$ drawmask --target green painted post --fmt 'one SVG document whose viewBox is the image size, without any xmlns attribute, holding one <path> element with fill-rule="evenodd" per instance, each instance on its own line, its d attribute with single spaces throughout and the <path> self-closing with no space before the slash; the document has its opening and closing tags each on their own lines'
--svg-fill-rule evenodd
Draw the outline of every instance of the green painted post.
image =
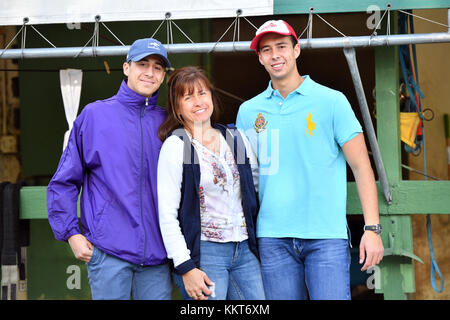
<svg viewBox="0 0 450 320">
<path fill-rule="evenodd" d="M 413 256 L 412 228 L 411 223 L 411 219 L 409 215 L 384 215 L 380 217 L 383 228 L 382 238 L 385 248 L 385 255 L 382 262 L 379 266 L 380 277 L 381 283 L 379 288 L 376 288 L 376 293 L 383 293 L 386 300 L 402 300 L 406 299 L 406 293 L 410 293 L 415 292 L 414 271 Z"/>
<path fill-rule="evenodd" d="M 401 154 L 399 110 L 399 75 L 398 52 L 397 47 L 381 47 L 375 49 L 376 83 L 377 118 L 377 132 L 379 145 L 391 188 L 397 189 L 401 182 Z M 389 205 L 387 211 L 381 216 L 380 221 L 384 228 L 382 238 L 386 253 L 379 270 L 381 283 L 377 293 L 383 293 L 385 299 L 406 300 L 406 293 L 415 292 L 414 279 L 414 266 L 411 258 L 402 254 L 412 253 L 412 242 L 411 219 L 409 215 L 389 215 Z M 392 202 L 396 201 L 394 193 Z"/>
</svg>

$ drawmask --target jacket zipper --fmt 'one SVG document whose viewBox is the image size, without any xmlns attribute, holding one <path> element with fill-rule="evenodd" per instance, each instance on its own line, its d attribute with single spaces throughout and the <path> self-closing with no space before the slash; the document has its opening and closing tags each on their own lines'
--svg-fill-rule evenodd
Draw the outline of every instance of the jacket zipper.
<svg viewBox="0 0 450 320">
<path fill-rule="evenodd" d="M 144 218 L 143 214 L 142 201 L 142 195 L 143 167 L 144 156 L 143 139 L 143 134 L 142 119 L 144 115 L 145 111 L 145 109 L 148 105 L 148 98 L 146 98 L 144 107 L 141 107 L 140 118 L 141 140 L 141 154 L 140 181 L 140 210 L 142 227 L 144 232 L 144 249 L 142 263 L 141 265 L 144 266 L 145 260 L 146 245 L 147 237 L 145 229 Z"/>
</svg>

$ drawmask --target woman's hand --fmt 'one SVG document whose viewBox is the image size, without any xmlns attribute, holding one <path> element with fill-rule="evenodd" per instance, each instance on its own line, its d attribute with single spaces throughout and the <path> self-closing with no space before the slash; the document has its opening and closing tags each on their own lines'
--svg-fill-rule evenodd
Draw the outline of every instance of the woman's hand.
<svg viewBox="0 0 450 320">
<path fill-rule="evenodd" d="M 186 292 L 191 297 L 195 300 L 207 300 L 212 293 L 213 292 L 206 287 L 214 284 L 208 277 L 206 273 L 197 268 L 196 268 L 189 271 L 182 276 Z"/>
</svg>

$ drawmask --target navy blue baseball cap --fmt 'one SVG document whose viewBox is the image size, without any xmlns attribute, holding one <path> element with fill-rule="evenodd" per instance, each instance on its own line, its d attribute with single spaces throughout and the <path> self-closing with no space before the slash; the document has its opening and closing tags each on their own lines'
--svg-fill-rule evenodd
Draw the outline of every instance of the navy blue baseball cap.
<svg viewBox="0 0 450 320">
<path fill-rule="evenodd" d="M 165 63 L 167 68 L 171 67 L 170 63 L 167 57 L 167 52 L 165 48 L 158 40 L 151 38 L 146 38 L 142 39 L 137 39 L 131 46 L 129 51 L 127 55 L 126 62 L 134 61 L 135 62 L 139 61 L 146 57 L 150 55 L 158 55 Z"/>
</svg>

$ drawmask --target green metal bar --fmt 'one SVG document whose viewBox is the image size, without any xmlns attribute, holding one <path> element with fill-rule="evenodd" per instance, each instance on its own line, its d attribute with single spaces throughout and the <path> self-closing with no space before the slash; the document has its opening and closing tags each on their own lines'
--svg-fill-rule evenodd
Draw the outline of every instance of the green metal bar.
<svg viewBox="0 0 450 320">
<path fill-rule="evenodd" d="M 354 12 L 366 12 L 370 6 L 377 6 L 381 11 L 385 10 L 388 3 L 391 3 L 391 10 L 418 9 L 445 8 L 449 8 L 450 4 L 444 0 L 401 0 L 393 1 L 371 0 L 347 0 L 343 1 L 327 0 L 304 0 L 300 1 L 296 0 L 274 0 L 274 14 L 305 14 L 310 12 L 310 8 L 314 8 L 314 13 L 331 13 Z"/>
</svg>

